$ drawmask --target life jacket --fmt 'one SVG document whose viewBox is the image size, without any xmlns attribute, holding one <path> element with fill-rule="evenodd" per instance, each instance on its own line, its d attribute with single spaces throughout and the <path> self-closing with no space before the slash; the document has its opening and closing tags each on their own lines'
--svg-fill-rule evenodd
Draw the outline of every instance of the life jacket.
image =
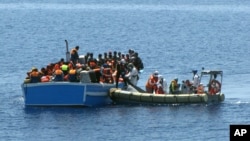
<svg viewBox="0 0 250 141">
<path fill-rule="evenodd" d="M 102 76 L 103 82 L 108 83 L 112 83 L 112 72 L 111 68 L 104 68 L 102 71 Z"/>
<path fill-rule="evenodd" d="M 153 77 L 155 76 L 151 75 L 148 80 L 146 84 L 146 87 L 152 89 L 153 89 L 156 84 L 158 81 L 158 77 Z"/>
<path fill-rule="evenodd" d="M 69 69 L 68 65 L 64 64 L 61 66 L 62 71 L 68 71 L 68 67 Z"/>
<path fill-rule="evenodd" d="M 50 80 L 50 78 L 47 74 L 46 76 L 42 76 L 41 78 L 41 82 L 49 82 Z"/>
<path fill-rule="evenodd" d="M 159 87 L 158 86 L 155 92 L 155 94 L 164 94 L 164 91 L 162 86 Z"/>
<path fill-rule="evenodd" d="M 40 80 L 41 77 L 39 72 L 37 71 L 32 71 L 30 74 L 30 80 L 31 78 L 30 83 L 36 83 L 41 82 L 41 78 Z"/>
<path fill-rule="evenodd" d="M 69 69 L 68 80 L 71 82 L 76 82 L 77 80 L 77 71 L 75 69 L 71 69 L 70 71 Z"/>
<path fill-rule="evenodd" d="M 178 90 L 178 86 L 177 81 L 173 80 L 172 80 L 170 85 L 169 88 L 171 93 L 172 93 L 177 90 Z"/>
<path fill-rule="evenodd" d="M 63 74 L 62 70 L 58 69 L 56 70 L 55 70 L 54 74 L 55 72 L 55 76 L 54 81 L 63 81 L 64 77 L 63 79 Z"/>
<path fill-rule="evenodd" d="M 197 94 L 203 94 L 204 93 L 204 89 L 203 85 L 199 85 L 197 88 Z"/>
</svg>

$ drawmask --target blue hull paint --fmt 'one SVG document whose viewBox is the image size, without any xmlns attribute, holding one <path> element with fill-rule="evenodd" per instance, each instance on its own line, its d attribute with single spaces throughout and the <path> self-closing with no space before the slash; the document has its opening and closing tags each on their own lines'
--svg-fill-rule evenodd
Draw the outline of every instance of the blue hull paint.
<svg viewBox="0 0 250 141">
<path fill-rule="evenodd" d="M 109 98 L 108 93 L 110 88 L 114 88 L 115 86 L 114 84 L 110 84 L 90 83 L 80 83 L 60 82 L 50 82 L 46 83 L 34 83 L 22 84 L 22 88 L 25 104 L 27 106 L 100 106 L 108 104 L 109 104 L 113 101 Z"/>
</svg>

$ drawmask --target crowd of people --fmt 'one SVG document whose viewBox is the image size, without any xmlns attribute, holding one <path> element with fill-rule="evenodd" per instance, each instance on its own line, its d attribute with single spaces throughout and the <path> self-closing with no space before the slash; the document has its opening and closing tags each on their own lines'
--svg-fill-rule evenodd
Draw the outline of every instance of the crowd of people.
<svg viewBox="0 0 250 141">
<path fill-rule="evenodd" d="M 63 58 L 59 61 L 55 63 L 52 63 L 44 67 L 39 70 L 37 68 L 33 67 L 31 71 L 27 72 L 27 78 L 26 76 L 27 83 L 49 82 L 52 81 L 59 81 L 80 82 L 80 72 L 84 70 L 90 71 L 94 72 L 95 76 L 95 80 L 90 82 L 99 83 L 99 82 L 116 84 L 116 88 L 118 88 L 118 83 L 123 80 L 124 84 L 124 88 L 127 88 L 128 84 L 136 86 L 139 79 L 139 75 L 140 71 L 144 69 L 143 63 L 137 52 L 129 48 L 127 55 L 116 51 L 113 52 L 109 51 L 102 54 L 98 54 L 97 58 L 94 57 L 94 53 L 89 52 L 83 56 L 79 56 L 78 52 L 79 50 L 79 46 L 77 46 L 71 50 L 70 55 L 70 60 L 64 60 Z M 151 74 L 146 82 L 145 88 L 147 93 L 160 94 L 188 94 L 195 93 L 200 94 L 204 93 L 204 86 L 200 81 L 200 77 L 197 70 L 193 70 L 193 77 L 191 81 L 189 79 L 183 80 L 181 85 L 178 81 L 178 77 L 173 79 L 168 86 L 165 78 L 156 71 Z M 220 83 L 216 79 L 216 74 L 209 84 L 209 93 L 213 94 L 217 93 L 220 89 Z"/>
<path fill-rule="evenodd" d="M 193 76 L 191 81 L 188 79 L 184 81 L 183 79 L 182 84 L 179 83 L 177 77 L 173 79 L 170 83 L 169 88 L 166 81 L 163 77 L 164 76 L 160 75 L 158 71 L 153 72 L 149 77 L 146 83 L 145 88 L 147 93 L 160 94 L 190 94 L 194 93 L 197 94 L 201 94 L 205 93 L 204 87 L 205 87 L 201 81 L 200 82 L 200 77 L 197 72 L 199 72 L 196 70 L 192 70 Z M 220 91 L 221 85 L 221 84 L 217 79 L 216 81 L 217 75 L 215 74 L 211 79 L 208 85 L 208 93 L 213 95 Z M 169 89 L 169 91 L 166 90 Z"/>
<path fill-rule="evenodd" d="M 55 63 L 51 63 L 45 67 L 41 68 L 40 70 L 34 67 L 33 67 L 31 71 L 27 72 L 27 76 L 26 78 L 27 82 L 32 83 L 44 82 L 57 81 L 61 81 L 80 82 L 80 72 L 84 70 L 91 71 L 95 72 L 96 82 L 111 83 L 116 83 L 117 88 L 119 81 L 123 81 L 126 88 L 128 83 L 132 85 L 136 85 L 139 78 L 139 72 L 144 69 L 143 63 L 137 52 L 131 49 L 129 49 L 127 54 L 115 51 L 113 52 L 109 51 L 102 54 L 98 54 L 97 58 L 94 57 L 94 53 L 90 52 L 86 53 L 86 55 L 82 56 L 78 54 L 79 46 L 75 46 L 70 52 L 70 60 L 64 60 L 63 58 L 59 61 Z"/>
<path fill-rule="evenodd" d="M 166 93 L 173 94 L 181 94 L 199 93 L 204 93 L 204 87 L 201 89 L 203 85 L 200 83 L 200 79 L 198 73 L 197 75 L 197 70 L 194 70 L 193 73 L 193 77 L 192 81 L 188 80 L 184 81 L 183 80 L 181 85 L 179 82 L 177 77 L 173 79 L 170 83 L 169 88 L 166 81 L 166 79 L 164 79 L 162 75 L 160 75 L 158 71 L 153 72 L 149 77 L 147 81 L 145 86 L 146 90 L 147 93 L 164 94 L 168 94 Z M 169 89 L 169 91 L 166 90 Z"/>
</svg>

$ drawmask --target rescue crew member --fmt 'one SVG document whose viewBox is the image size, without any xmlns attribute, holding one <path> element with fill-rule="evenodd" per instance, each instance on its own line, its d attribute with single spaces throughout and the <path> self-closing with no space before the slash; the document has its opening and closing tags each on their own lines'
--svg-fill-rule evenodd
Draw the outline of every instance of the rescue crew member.
<svg viewBox="0 0 250 141">
<path fill-rule="evenodd" d="M 157 76 L 159 77 L 159 79 L 157 83 L 157 90 L 154 92 L 157 94 L 167 94 L 167 83 L 165 79 L 164 79 L 162 75 Z"/>
<path fill-rule="evenodd" d="M 171 81 L 169 88 L 170 95 L 171 94 L 178 94 L 181 92 L 179 90 L 180 84 L 178 84 L 178 78 L 175 78 L 175 79 Z"/>
<path fill-rule="evenodd" d="M 127 67 L 128 69 L 128 75 L 127 73 L 125 77 L 129 79 L 128 80 L 132 83 L 132 85 L 136 86 L 139 79 L 138 72 L 138 71 L 135 66 L 131 63 L 129 63 Z"/>
<path fill-rule="evenodd" d="M 147 94 L 148 93 L 154 93 L 154 92 L 157 88 L 158 77 L 159 73 L 160 72 L 156 71 L 154 73 L 150 75 L 149 79 L 147 81 L 145 86 Z"/>
<path fill-rule="evenodd" d="M 198 71 L 197 70 L 193 70 L 193 87 L 196 89 L 198 86 L 200 82 L 200 78 L 198 74 L 197 73 Z"/>
<path fill-rule="evenodd" d="M 204 92 L 204 87 L 202 83 L 200 83 L 197 88 L 197 94 L 203 94 Z"/>
</svg>

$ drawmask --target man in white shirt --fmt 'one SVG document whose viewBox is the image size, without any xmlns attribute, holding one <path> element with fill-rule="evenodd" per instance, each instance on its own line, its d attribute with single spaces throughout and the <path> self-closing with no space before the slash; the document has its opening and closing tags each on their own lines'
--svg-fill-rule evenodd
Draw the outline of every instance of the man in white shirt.
<svg viewBox="0 0 250 141">
<path fill-rule="evenodd" d="M 197 75 L 197 70 L 193 70 L 193 85 L 196 89 L 200 83 L 200 78 L 198 74 Z"/>
</svg>

